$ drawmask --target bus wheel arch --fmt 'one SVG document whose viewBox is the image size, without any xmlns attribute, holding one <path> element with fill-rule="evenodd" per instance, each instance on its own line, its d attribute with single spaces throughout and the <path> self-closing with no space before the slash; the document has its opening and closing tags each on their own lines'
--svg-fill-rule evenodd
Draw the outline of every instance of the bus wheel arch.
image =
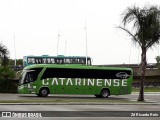
<svg viewBox="0 0 160 120">
<path fill-rule="evenodd" d="M 100 96 L 103 98 L 108 98 L 110 96 L 110 92 L 109 88 L 103 88 L 100 93 Z"/>
<path fill-rule="evenodd" d="M 47 87 L 41 87 L 39 91 L 39 92 L 38 96 L 43 97 L 47 97 L 50 92 L 49 88 Z"/>
</svg>

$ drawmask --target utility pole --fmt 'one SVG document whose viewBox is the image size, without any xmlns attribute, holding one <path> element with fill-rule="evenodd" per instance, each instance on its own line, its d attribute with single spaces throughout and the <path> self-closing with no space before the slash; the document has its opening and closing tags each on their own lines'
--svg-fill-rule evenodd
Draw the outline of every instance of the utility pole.
<svg viewBox="0 0 160 120">
<path fill-rule="evenodd" d="M 65 54 L 64 55 L 66 56 L 67 44 L 67 38 L 65 41 Z"/>
<path fill-rule="evenodd" d="M 14 46 L 15 58 L 15 68 L 16 66 L 16 49 L 15 36 L 15 32 L 13 37 L 14 41 Z"/>
<path fill-rule="evenodd" d="M 58 56 L 59 44 L 60 32 L 59 30 L 58 34 L 57 47 L 57 56 Z"/>
<path fill-rule="evenodd" d="M 86 36 L 85 34 L 86 47 L 86 65 L 88 65 L 87 61 L 88 51 L 88 47 L 87 43 L 88 45 L 87 40 L 87 32 L 86 21 L 85 22 L 85 29 L 84 27 L 85 31 Z"/>
<path fill-rule="evenodd" d="M 131 52 L 131 44 L 130 42 L 130 46 L 129 57 L 129 64 L 130 64 Z"/>
</svg>

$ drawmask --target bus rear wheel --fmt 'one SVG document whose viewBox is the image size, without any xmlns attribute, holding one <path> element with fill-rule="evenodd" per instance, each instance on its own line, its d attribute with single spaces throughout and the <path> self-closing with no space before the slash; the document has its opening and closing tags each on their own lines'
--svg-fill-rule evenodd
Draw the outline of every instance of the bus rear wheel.
<svg viewBox="0 0 160 120">
<path fill-rule="evenodd" d="M 47 97 L 49 93 L 49 89 L 47 88 L 41 88 L 39 92 L 38 96 L 43 97 Z"/>
<path fill-rule="evenodd" d="M 107 89 L 102 89 L 101 92 L 100 96 L 103 98 L 108 98 L 108 97 L 110 94 L 109 90 Z"/>
</svg>

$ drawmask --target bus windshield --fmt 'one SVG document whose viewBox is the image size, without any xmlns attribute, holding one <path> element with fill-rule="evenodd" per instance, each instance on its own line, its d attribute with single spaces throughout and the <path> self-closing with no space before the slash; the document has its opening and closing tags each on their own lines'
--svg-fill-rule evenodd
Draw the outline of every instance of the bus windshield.
<svg viewBox="0 0 160 120">
<path fill-rule="evenodd" d="M 23 71 L 21 75 L 19 83 L 20 85 L 25 84 L 32 82 L 34 82 L 37 78 L 42 69 L 43 68 L 34 68 L 36 69 L 24 70 Z"/>
</svg>

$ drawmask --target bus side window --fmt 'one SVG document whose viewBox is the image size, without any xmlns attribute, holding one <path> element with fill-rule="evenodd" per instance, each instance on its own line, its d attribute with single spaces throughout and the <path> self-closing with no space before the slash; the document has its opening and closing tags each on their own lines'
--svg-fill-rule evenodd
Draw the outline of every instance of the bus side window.
<svg viewBox="0 0 160 120">
<path fill-rule="evenodd" d="M 38 60 L 39 65 L 40 64 L 42 63 L 42 59 L 40 57 Z"/>
<path fill-rule="evenodd" d="M 78 65 L 80 62 L 80 58 L 78 58 L 77 61 Z"/>
<path fill-rule="evenodd" d="M 79 62 L 81 64 L 85 64 L 85 59 L 81 58 Z"/>
<path fill-rule="evenodd" d="M 35 60 L 35 64 L 40 64 L 40 62 L 41 64 L 40 59 L 36 58 Z"/>
<path fill-rule="evenodd" d="M 34 65 L 35 62 L 35 58 L 32 58 L 31 61 Z"/>
<path fill-rule="evenodd" d="M 31 59 L 29 57 L 28 59 L 28 63 L 31 63 Z"/>
<path fill-rule="evenodd" d="M 30 63 L 31 62 L 29 58 L 28 58 L 27 62 Z"/>
<path fill-rule="evenodd" d="M 87 61 L 88 66 L 89 65 L 91 65 L 91 60 L 89 58 Z"/>
<path fill-rule="evenodd" d="M 63 64 L 64 63 L 63 59 L 57 59 L 57 64 Z"/>
<path fill-rule="evenodd" d="M 35 63 L 38 64 L 38 59 L 35 59 Z"/>
<path fill-rule="evenodd" d="M 51 62 L 52 64 L 55 63 L 55 59 L 53 58 L 51 58 Z"/>
<path fill-rule="evenodd" d="M 41 64 L 42 62 L 41 58 L 36 58 L 35 61 L 36 64 Z"/>
<path fill-rule="evenodd" d="M 72 64 L 76 64 L 77 63 L 76 58 L 72 58 Z"/>
<path fill-rule="evenodd" d="M 43 58 L 42 60 L 45 65 L 47 60 L 46 59 L 46 58 Z"/>
<path fill-rule="evenodd" d="M 64 60 L 66 61 L 65 62 L 66 64 L 71 63 L 70 59 L 68 58 Z"/>
<path fill-rule="evenodd" d="M 73 64 L 73 59 L 72 58 L 68 59 L 70 60 L 70 64 Z"/>
<path fill-rule="evenodd" d="M 103 70 L 89 69 L 91 70 L 87 69 L 77 69 L 61 68 L 47 68 L 43 75 L 42 74 L 42 78 L 40 79 L 53 78 L 89 78 L 104 79 L 109 78 L 107 79 L 112 79 L 116 78 L 115 75 L 120 72 L 121 72 L 120 70 L 116 70 L 112 71 L 112 73 L 111 74 L 107 74 L 111 72 L 108 70 L 107 71 L 102 69 Z M 126 72 L 129 75 L 132 73 Z"/>
<path fill-rule="evenodd" d="M 30 64 L 34 64 L 35 62 L 35 58 L 28 58 L 28 63 Z"/>
<path fill-rule="evenodd" d="M 47 63 L 50 64 L 51 63 L 51 59 L 49 58 L 47 58 Z"/>
</svg>

